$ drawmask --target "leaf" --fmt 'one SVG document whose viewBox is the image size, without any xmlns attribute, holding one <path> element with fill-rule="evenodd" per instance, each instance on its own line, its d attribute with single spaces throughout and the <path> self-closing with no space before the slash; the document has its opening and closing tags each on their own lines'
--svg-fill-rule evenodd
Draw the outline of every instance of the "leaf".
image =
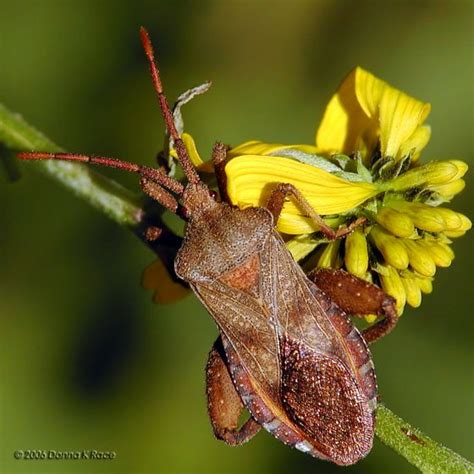
<svg viewBox="0 0 474 474">
<path fill-rule="evenodd" d="M 331 173 L 340 172 L 341 168 L 333 163 L 327 158 L 319 155 L 306 153 L 299 150 L 293 149 L 283 149 L 272 152 L 268 156 L 277 156 L 282 157 L 291 158 L 302 163 L 304 163 L 326 171 Z"/>
</svg>

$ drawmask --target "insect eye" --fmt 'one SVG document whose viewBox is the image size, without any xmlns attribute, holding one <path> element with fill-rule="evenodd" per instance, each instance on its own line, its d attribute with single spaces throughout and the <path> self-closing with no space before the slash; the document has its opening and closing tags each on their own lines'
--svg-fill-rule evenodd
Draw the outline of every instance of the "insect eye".
<svg viewBox="0 0 474 474">
<path fill-rule="evenodd" d="M 216 200 L 217 196 L 217 192 L 213 190 L 209 190 L 209 194 L 212 199 L 215 200 Z"/>
<path fill-rule="evenodd" d="M 180 217 L 185 220 L 188 220 L 190 216 L 190 213 L 187 207 L 180 205 L 177 212 Z"/>
</svg>

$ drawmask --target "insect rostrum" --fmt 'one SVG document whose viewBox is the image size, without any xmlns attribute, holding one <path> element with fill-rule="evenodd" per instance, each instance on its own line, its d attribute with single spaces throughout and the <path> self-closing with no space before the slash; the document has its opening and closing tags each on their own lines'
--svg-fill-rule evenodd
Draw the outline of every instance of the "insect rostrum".
<svg viewBox="0 0 474 474">
<path fill-rule="evenodd" d="M 184 240 L 175 261 L 175 274 L 188 283 L 218 325 L 220 334 L 210 353 L 207 368 L 207 389 L 209 413 L 215 435 L 230 444 L 240 444 L 251 438 L 262 427 L 282 441 L 314 456 L 343 465 L 352 464 L 366 455 L 372 447 L 377 392 L 374 369 L 367 344 L 388 333 L 397 321 L 393 300 L 378 288 L 341 271 L 319 270 L 307 276 L 291 256 L 275 227 L 286 197 L 290 195 L 329 239 L 343 238 L 361 223 L 360 219 L 336 231 L 326 225 L 297 189 L 284 183 L 275 186 L 266 208 L 258 207 L 240 209 L 226 202 L 224 165 L 226 148 L 218 142 L 214 148 L 213 157 L 220 194 L 220 201 L 200 179 L 192 164 L 174 123 L 172 114 L 165 98 L 148 33 L 142 27 L 141 38 L 149 63 L 153 82 L 168 130 L 187 180 L 185 186 L 160 170 L 108 158 L 71 154 L 19 153 L 21 159 L 59 159 L 99 164 L 139 173 L 142 190 L 173 213 L 182 207 L 187 220 Z M 375 313 L 384 317 L 361 334 L 347 318 L 351 314 Z M 245 406 L 252 416 L 238 429 L 239 415 Z"/>
</svg>

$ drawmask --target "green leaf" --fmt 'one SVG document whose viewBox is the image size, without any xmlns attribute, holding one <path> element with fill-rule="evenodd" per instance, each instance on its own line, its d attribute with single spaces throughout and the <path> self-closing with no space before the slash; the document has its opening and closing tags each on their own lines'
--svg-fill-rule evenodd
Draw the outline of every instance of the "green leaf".
<svg viewBox="0 0 474 474">
<path fill-rule="evenodd" d="M 326 171 L 331 173 L 340 172 L 341 168 L 330 161 L 328 158 L 314 154 L 307 153 L 296 149 L 283 149 L 281 150 L 277 150 L 269 154 L 269 156 L 276 156 L 290 158 L 295 160 L 315 167 Z"/>
</svg>

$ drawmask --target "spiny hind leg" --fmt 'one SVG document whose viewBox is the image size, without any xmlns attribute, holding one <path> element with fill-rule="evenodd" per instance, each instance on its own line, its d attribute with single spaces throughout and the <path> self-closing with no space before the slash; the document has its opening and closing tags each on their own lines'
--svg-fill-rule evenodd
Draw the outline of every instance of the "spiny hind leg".
<svg viewBox="0 0 474 474">
<path fill-rule="evenodd" d="M 238 427 L 239 419 L 244 407 L 242 402 L 234 386 L 228 369 L 225 355 L 220 335 L 215 342 L 210 352 L 206 369 L 206 377 L 208 408 L 209 415 L 215 436 L 230 445 L 239 445 L 248 441 L 259 431 L 261 427 L 253 418 L 249 418 L 239 429 Z"/>
<path fill-rule="evenodd" d="M 359 315 L 376 314 L 384 318 L 362 331 L 362 335 L 368 343 L 372 343 L 386 335 L 394 328 L 398 321 L 398 318 L 395 305 L 395 299 L 388 295 L 378 287 L 366 281 L 356 277 L 343 270 L 320 268 L 312 271 L 307 276 L 312 281 L 343 310 L 350 315 Z"/>
<path fill-rule="evenodd" d="M 275 225 L 280 215 L 287 196 L 291 194 L 297 203 L 303 211 L 319 228 L 322 233 L 328 238 L 333 240 L 344 236 L 350 233 L 359 225 L 366 221 L 366 217 L 360 217 L 345 227 L 340 228 L 336 231 L 326 224 L 322 218 L 314 209 L 301 192 L 294 186 L 288 183 L 280 183 L 272 192 L 267 204 L 267 209 L 273 214 Z"/>
</svg>

